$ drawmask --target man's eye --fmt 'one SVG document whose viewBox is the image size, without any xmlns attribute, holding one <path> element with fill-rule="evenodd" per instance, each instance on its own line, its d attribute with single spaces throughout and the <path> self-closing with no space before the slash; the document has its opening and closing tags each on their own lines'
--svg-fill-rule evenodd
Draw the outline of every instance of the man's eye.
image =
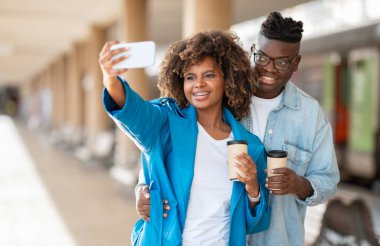
<svg viewBox="0 0 380 246">
<path fill-rule="evenodd" d="M 258 55 L 257 58 L 257 60 L 261 62 L 269 60 L 267 58 L 267 57 L 260 55 Z"/>
<path fill-rule="evenodd" d="M 277 61 L 276 59 L 276 64 L 280 66 L 287 66 L 289 63 L 289 61 L 282 59 L 278 59 Z"/>
</svg>

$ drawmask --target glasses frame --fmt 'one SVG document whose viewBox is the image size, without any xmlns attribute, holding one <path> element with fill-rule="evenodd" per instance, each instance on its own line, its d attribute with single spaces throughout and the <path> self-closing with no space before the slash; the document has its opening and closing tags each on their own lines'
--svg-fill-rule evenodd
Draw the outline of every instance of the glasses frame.
<svg viewBox="0 0 380 246">
<path fill-rule="evenodd" d="M 281 71 L 289 71 L 290 66 L 291 66 L 294 61 L 299 55 L 299 53 L 296 54 L 292 59 L 282 58 L 273 58 L 263 54 L 257 52 L 260 51 L 255 48 L 255 44 L 254 43 L 251 47 L 251 50 L 252 54 L 254 63 L 259 66 L 264 67 L 268 66 L 271 61 L 273 61 L 273 65 L 276 70 Z M 274 62 L 277 60 L 281 60 L 289 62 L 289 63 L 286 69 L 280 69 L 276 67 L 276 63 Z M 258 55 L 263 56 L 269 58 L 268 63 L 264 65 L 262 64 L 258 64 L 256 61 L 256 56 Z"/>
</svg>

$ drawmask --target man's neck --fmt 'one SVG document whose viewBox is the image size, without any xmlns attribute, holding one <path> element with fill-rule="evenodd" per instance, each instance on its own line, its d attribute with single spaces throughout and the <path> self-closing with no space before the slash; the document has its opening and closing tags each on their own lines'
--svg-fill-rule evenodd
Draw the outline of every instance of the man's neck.
<svg viewBox="0 0 380 246">
<path fill-rule="evenodd" d="M 262 92 L 257 90 L 254 94 L 254 96 L 259 98 L 266 99 L 271 99 L 275 98 L 281 94 L 284 90 L 285 87 L 283 87 L 282 90 L 276 93 L 266 92 Z"/>
</svg>

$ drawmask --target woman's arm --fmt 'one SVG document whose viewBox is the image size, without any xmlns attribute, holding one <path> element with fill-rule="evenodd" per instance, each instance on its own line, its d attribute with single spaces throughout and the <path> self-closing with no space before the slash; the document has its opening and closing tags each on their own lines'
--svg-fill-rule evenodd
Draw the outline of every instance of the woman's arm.
<svg viewBox="0 0 380 246">
<path fill-rule="evenodd" d="M 160 130 L 167 117 L 166 113 L 160 108 L 160 105 L 154 105 L 140 97 L 128 84 L 122 77 L 121 75 L 127 71 L 127 69 L 114 69 L 114 65 L 128 58 L 128 56 L 123 56 L 113 60 L 111 58 L 128 50 L 129 49 L 122 48 L 111 51 L 110 49 L 112 45 L 119 43 L 118 41 L 110 41 L 105 44 L 100 54 L 99 62 L 103 73 L 103 82 L 105 89 L 103 92 L 103 103 L 107 112 L 116 123 L 131 139 L 142 151 L 146 152 L 150 150 L 156 142 Z"/>
</svg>

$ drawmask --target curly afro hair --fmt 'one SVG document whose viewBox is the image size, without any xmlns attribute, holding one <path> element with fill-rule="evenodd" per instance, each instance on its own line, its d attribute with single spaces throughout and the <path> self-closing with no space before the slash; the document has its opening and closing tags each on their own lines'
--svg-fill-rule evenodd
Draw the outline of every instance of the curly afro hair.
<svg viewBox="0 0 380 246">
<path fill-rule="evenodd" d="M 235 118 L 239 120 L 248 115 L 249 107 L 255 88 L 256 76 L 254 71 L 251 67 L 247 52 L 244 51 L 240 45 L 238 37 L 232 33 L 223 31 L 213 30 L 214 31 L 201 32 L 187 39 L 173 43 L 169 48 L 161 64 L 158 79 L 158 87 L 163 97 L 170 97 L 176 100 L 180 108 L 184 108 L 190 105 L 184 94 L 184 74 L 191 66 L 200 62 L 206 57 L 212 57 L 216 65 L 221 69 L 225 82 L 223 101 L 223 106 L 227 108 L 231 111 Z"/>
</svg>

